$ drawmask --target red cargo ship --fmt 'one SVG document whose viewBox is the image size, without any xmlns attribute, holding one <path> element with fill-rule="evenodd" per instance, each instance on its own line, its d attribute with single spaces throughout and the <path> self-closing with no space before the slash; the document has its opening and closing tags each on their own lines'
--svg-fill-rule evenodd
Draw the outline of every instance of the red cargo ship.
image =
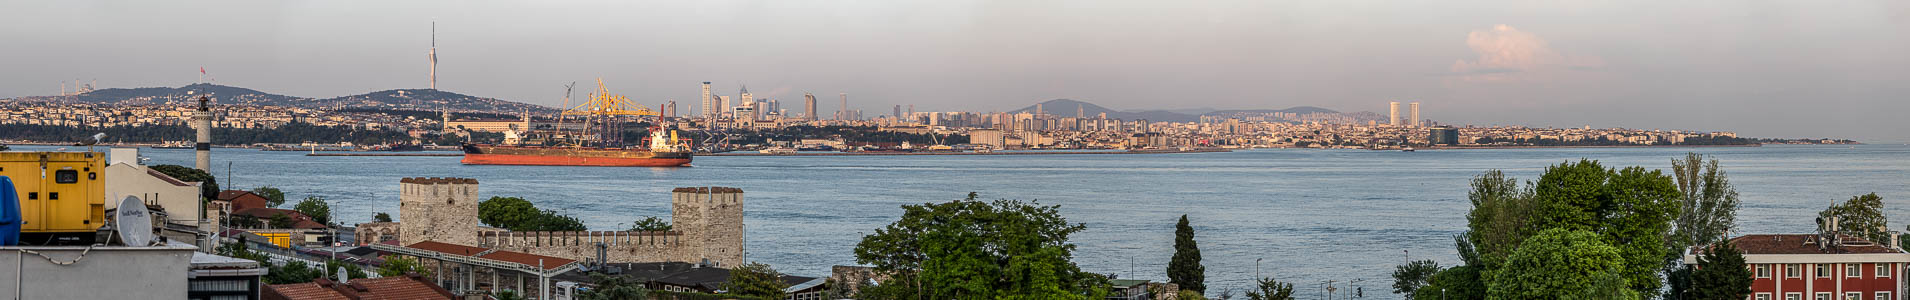
<svg viewBox="0 0 1910 300">
<path fill-rule="evenodd" d="M 461 162 L 470 165 L 600 166 L 621 167 L 684 167 L 690 165 L 693 155 L 682 139 L 677 138 L 675 132 L 663 126 L 652 127 L 647 147 L 620 147 L 623 143 L 618 134 L 601 134 L 622 132 L 620 116 L 657 116 L 655 112 L 643 108 L 629 109 L 624 105 L 629 101 L 622 96 L 610 95 L 600 80 L 598 92 L 592 95 L 592 102 L 566 110 L 560 118 L 570 115 L 589 115 L 587 119 L 601 124 L 585 124 L 586 130 L 581 134 L 546 134 L 535 132 L 519 132 L 515 126 L 505 134 L 505 142 L 512 145 L 466 144 L 461 147 L 465 154 Z M 531 142 L 527 145 L 521 145 L 534 136 L 561 136 L 565 138 L 545 138 L 543 142 Z M 603 136 L 598 138 L 578 138 L 581 136 Z M 557 144 L 557 146 L 536 146 L 541 145 Z M 592 144 L 599 146 L 583 146 Z"/>
</svg>

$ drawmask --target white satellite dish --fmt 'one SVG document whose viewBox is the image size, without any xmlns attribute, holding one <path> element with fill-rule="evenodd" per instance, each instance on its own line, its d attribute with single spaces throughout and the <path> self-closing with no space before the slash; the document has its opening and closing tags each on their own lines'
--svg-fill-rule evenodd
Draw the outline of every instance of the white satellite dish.
<svg viewBox="0 0 1910 300">
<path fill-rule="evenodd" d="M 154 237 L 150 212 L 139 198 L 134 196 L 126 196 L 118 206 L 114 221 L 117 230 L 117 234 L 124 243 L 129 246 L 147 246 L 154 242 Z"/>
<path fill-rule="evenodd" d="M 348 273 L 346 267 L 341 266 L 336 269 L 337 282 L 342 284 L 348 282 L 349 278 Z"/>
</svg>

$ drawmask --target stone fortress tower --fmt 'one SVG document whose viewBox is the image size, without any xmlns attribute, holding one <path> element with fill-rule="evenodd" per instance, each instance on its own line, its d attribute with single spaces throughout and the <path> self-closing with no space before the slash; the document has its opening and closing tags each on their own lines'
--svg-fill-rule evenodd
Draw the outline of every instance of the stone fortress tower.
<svg viewBox="0 0 1910 300">
<path fill-rule="evenodd" d="M 475 245 L 478 241 L 478 180 L 467 178 L 402 178 L 401 181 L 399 239 L 400 244 L 406 245 L 429 240 L 464 245 Z"/>
<path fill-rule="evenodd" d="M 723 187 L 685 187 L 672 190 L 672 226 L 674 231 L 682 233 L 681 242 L 691 245 L 703 245 L 681 254 L 680 258 L 693 258 L 696 260 L 681 260 L 687 262 L 715 262 L 723 266 L 736 266 L 742 264 L 745 239 L 743 221 L 743 193 L 742 189 Z"/>
</svg>

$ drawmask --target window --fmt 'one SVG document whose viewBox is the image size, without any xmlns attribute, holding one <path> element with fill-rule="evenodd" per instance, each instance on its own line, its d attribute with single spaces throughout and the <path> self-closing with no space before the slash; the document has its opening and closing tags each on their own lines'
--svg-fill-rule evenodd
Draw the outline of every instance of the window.
<svg viewBox="0 0 1910 300">
<path fill-rule="evenodd" d="M 1814 300 L 1832 300 L 1832 293 L 1828 292 L 1819 292 L 1814 295 Z"/>
<path fill-rule="evenodd" d="M 1889 263 L 1876 263 L 1875 266 L 1875 272 L 1873 276 L 1880 278 L 1890 277 L 1892 272 L 1891 272 Z"/>
<path fill-rule="evenodd" d="M 1800 278 L 1799 265 L 1797 264 L 1785 264 L 1785 277 L 1790 278 Z"/>
<path fill-rule="evenodd" d="M 1887 291 L 1880 291 L 1875 293 L 1875 300 L 1891 300 L 1891 293 Z"/>
<path fill-rule="evenodd" d="M 1861 300 L 1861 293 L 1859 292 L 1846 292 L 1844 296 L 1844 300 Z"/>
<path fill-rule="evenodd" d="M 1769 265 L 1760 264 L 1755 266 L 1756 274 L 1756 278 L 1770 278 L 1771 276 L 1770 269 Z"/>
<path fill-rule="evenodd" d="M 1793 292 L 1791 293 L 1787 293 L 1785 296 L 1785 300 L 1801 300 L 1801 294 L 1799 293 Z"/>
<path fill-rule="evenodd" d="M 1845 273 L 1846 277 L 1857 278 L 1862 278 L 1861 263 L 1853 263 L 1851 264 L 1845 264 Z"/>
<path fill-rule="evenodd" d="M 1831 277 L 1831 270 L 1829 264 L 1814 264 L 1815 277 L 1820 278 L 1827 278 Z M 1829 300 L 1828 298 L 1824 300 Z"/>
<path fill-rule="evenodd" d="M 1758 293 L 1754 295 L 1754 300 L 1772 300 L 1771 295 L 1770 293 Z"/>
</svg>

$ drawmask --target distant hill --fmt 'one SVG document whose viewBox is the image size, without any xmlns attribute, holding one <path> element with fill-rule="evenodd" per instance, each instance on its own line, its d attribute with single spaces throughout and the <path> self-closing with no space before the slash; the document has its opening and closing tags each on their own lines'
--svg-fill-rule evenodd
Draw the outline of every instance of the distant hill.
<svg viewBox="0 0 1910 300">
<path fill-rule="evenodd" d="M 433 111 L 440 110 L 498 112 L 555 112 L 556 108 L 430 89 L 401 89 L 380 91 L 363 94 L 320 99 L 274 94 L 246 88 L 202 83 L 173 88 L 167 87 L 118 88 L 101 89 L 73 96 L 49 96 L 21 97 L 16 100 L 25 101 L 77 102 L 109 104 L 147 104 L 192 103 L 198 94 L 211 94 L 216 103 L 225 104 L 284 106 L 317 109 L 364 108 L 408 109 Z"/>
<path fill-rule="evenodd" d="M 1284 109 L 1193 111 L 1146 110 L 1142 111 L 1118 111 L 1106 108 L 1092 103 L 1069 99 L 1055 99 L 1039 103 L 1046 114 L 1068 117 L 1074 117 L 1078 106 L 1086 117 L 1096 116 L 1102 113 L 1107 113 L 1108 117 L 1126 120 L 1136 120 L 1143 119 L 1151 121 L 1180 122 L 1194 122 L 1199 120 L 1200 116 L 1223 116 L 1239 114 L 1269 113 L 1282 112 L 1299 114 L 1316 113 L 1340 113 L 1337 111 L 1318 107 L 1302 106 Z M 1011 113 L 1034 112 L 1037 106 L 1031 105 L 1020 109 L 1009 111 Z"/>
<path fill-rule="evenodd" d="M 471 96 L 447 91 L 427 89 L 396 89 L 317 100 L 322 105 L 332 107 L 348 107 L 352 108 L 377 107 L 435 110 L 509 112 L 515 113 L 527 111 L 535 113 L 555 112 L 557 108 L 509 101 L 493 98 Z"/>
</svg>

